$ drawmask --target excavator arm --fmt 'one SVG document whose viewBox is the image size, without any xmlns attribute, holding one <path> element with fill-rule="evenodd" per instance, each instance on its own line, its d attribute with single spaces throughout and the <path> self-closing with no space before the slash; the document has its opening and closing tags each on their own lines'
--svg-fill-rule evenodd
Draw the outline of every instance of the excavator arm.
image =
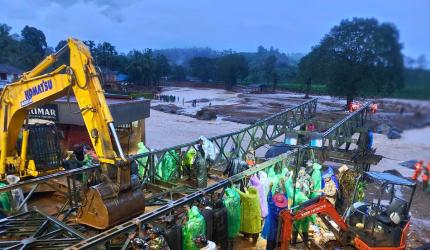
<svg viewBox="0 0 430 250">
<path fill-rule="evenodd" d="M 118 159 L 112 145 L 109 129 L 115 139 L 117 139 L 113 124 L 113 119 L 108 108 L 93 60 L 86 46 L 80 41 L 70 38 L 66 46 L 55 54 L 49 56 L 32 70 L 23 74 L 22 78 L 17 82 L 7 85 L 1 94 L 0 117 L 4 120 L 0 124 L 0 141 L 1 145 L 0 174 L 3 178 L 7 174 L 6 169 L 7 165 L 19 166 L 20 174 L 25 170 L 26 141 L 28 137 L 28 131 L 23 130 L 23 149 L 20 156 L 16 155 L 15 147 L 18 137 L 28 113 L 32 109 L 55 100 L 72 92 L 75 96 L 95 151 L 99 157 L 101 163 L 115 164 Z M 62 65 L 53 71 L 45 74 L 41 74 L 57 60 L 59 56 L 68 50 L 70 54 L 70 66 Z M 125 158 L 118 141 L 116 141 L 119 154 L 124 161 Z"/>
<path fill-rule="evenodd" d="M 280 212 L 280 216 L 282 225 L 280 235 L 280 249 L 285 250 L 289 249 L 289 243 L 290 243 L 293 226 L 293 222 L 310 216 L 316 214 L 321 215 L 325 215 L 332 219 L 339 227 L 341 231 L 345 232 L 348 231 L 348 227 L 331 203 L 325 198 L 325 197 L 321 196 L 305 202 L 297 206 L 290 209 L 285 209 Z"/>
<path fill-rule="evenodd" d="M 128 162 L 124 155 L 115 130 L 112 117 L 105 99 L 104 93 L 99 80 L 99 76 L 88 48 L 81 41 L 69 38 L 66 46 L 56 53 L 47 57 L 31 71 L 25 73 L 18 81 L 6 86 L 0 97 L 0 117 L 4 121 L 0 123 L 0 179 L 4 177 L 11 172 L 21 176 L 38 175 L 38 171 L 30 168 L 26 158 L 29 132 L 23 125 L 30 110 L 59 98 L 73 93 L 77 102 L 94 149 L 97 155 L 104 174 L 101 177 L 102 182 L 89 188 L 86 192 L 84 201 L 78 211 L 76 218 L 76 222 L 97 228 L 104 229 L 112 225 L 126 220 L 143 212 L 145 205 L 145 196 L 136 176 L 131 176 Z M 70 66 L 62 65 L 48 73 L 44 73 L 66 51 L 70 51 Z M 19 134 L 22 129 L 22 136 L 21 155 L 17 154 L 16 145 Z M 117 151 L 115 152 L 111 137 L 114 141 Z M 116 182 L 112 182 L 111 178 L 116 178 Z M 9 171 L 12 167 L 13 171 Z"/>
</svg>

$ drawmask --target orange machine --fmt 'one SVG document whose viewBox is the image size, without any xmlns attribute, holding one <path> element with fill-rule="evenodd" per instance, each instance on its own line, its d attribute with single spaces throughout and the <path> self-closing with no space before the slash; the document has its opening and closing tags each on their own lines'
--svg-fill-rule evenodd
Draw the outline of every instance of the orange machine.
<svg viewBox="0 0 430 250">
<path fill-rule="evenodd" d="M 289 248 L 290 241 L 292 232 L 293 222 L 315 214 L 317 214 L 328 228 L 333 232 L 340 246 L 352 246 L 358 249 L 365 250 L 400 250 L 406 248 L 406 241 L 410 223 L 410 219 L 409 210 L 415 190 L 416 183 L 389 173 L 369 172 L 365 172 L 357 181 L 352 203 L 345 216 L 340 216 L 332 204 L 323 196 L 312 199 L 290 209 L 281 210 L 280 217 L 282 222 L 279 240 L 281 248 L 279 249 L 285 250 Z M 363 181 L 368 181 L 376 187 L 378 187 L 378 198 L 371 197 L 371 202 L 359 201 L 358 196 L 358 184 Z M 409 193 L 410 197 L 408 201 L 396 196 L 396 191 L 400 187 L 409 187 L 411 192 Z M 330 218 L 339 228 L 335 228 L 329 221 Z"/>
</svg>

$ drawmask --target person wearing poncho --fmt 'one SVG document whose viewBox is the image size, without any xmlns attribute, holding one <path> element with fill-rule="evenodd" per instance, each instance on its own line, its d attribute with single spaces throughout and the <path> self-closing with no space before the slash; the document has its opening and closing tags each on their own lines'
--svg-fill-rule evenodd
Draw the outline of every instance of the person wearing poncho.
<svg viewBox="0 0 430 250">
<path fill-rule="evenodd" d="M 276 249 L 276 243 L 278 224 L 278 216 L 280 211 L 284 208 L 288 207 L 288 201 L 283 177 L 280 181 L 283 189 L 283 193 L 278 193 L 272 196 L 272 192 L 270 190 L 267 197 L 268 209 L 268 214 L 265 220 L 263 230 L 261 234 L 263 238 L 267 240 L 266 250 Z M 271 182 L 270 186 L 274 185 Z"/>
<path fill-rule="evenodd" d="M 145 168 L 147 164 L 148 158 L 148 156 L 144 156 L 146 157 L 141 157 L 136 160 L 138 164 L 138 175 L 140 179 L 143 179 L 145 175 Z M 143 142 L 140 142 L 137 144 L 138 148 L 137 155 L 143 154 L 150 151 L 149 150 L 146 146 L 145 146 Z"/>
<path fill-rule="evenodd" d="M 250 179 L 249 184 L 257 189 L 260 202 L 261 213 L 261 217 L 264 218 L 267 216 L 268 212 L 268 205 L 266 197 L 264 190 L 264 188 L 257 175 L 258 174 L 254 174 Z"/>
<path fill-rule="evenodd" d="M 227 248 L 229 249 L 233 249 L 234 239 L 240 232 L 241 218 L 241 211 L 240 196 L 237 191 L 233 188 L 225 188 L 225 194 L 223 198 L 223 203 L 227 211 L 227 233 L 228 237 Z M 220 246 L 221 248 L 224 246 Z"/>
<path fill-rule="evenodd" d="M 9 190 L 5 192 L 1 192 L 0 195 L 0 219 L 6 218 L 9 213 L 11 212 L 11 208 L 10 199 L 11 199 Z M 8 185 L 0 181 L 0 187 L 4 187 Z"/>
<path fill-rule="evenodd" d="M 307 173 L 305 168 L 303 167 L 301 167 L 297 175 L 297 179 L 295 184 L 296 186 L 306 197 L 310 195 L 312 180 L 311 176 Z"/>
<path fill-rule="evenodd" d="M 239 189 L 235 188 L 235 190 L 239 193 L 241 200 L 241 224 L 240 231 L 244 233 L 252 234 L 256 234 L 261 232 L 261 214 L 260 203 L 258 195 L 258 190 L 253 187 L 249 187 L 245 192 L 241 192 Z"/>
<path fill-rule="evenodd" d="M 225 196 L 223 200 L 224 205 L 227 209 L 228 234 L 229 238 L 233 238 L 237 236 L 240 230 L 241 220 L 241 213 L 240 196 L 237 191 L 233 188 L 226 188 L 225 192 Z"/>
<path fill-rule="evenodd" d="M 193 147 L 191 147 L 185 154 L 183 158 L 182 165 L 182 169 L 188 177 L 191 177 L 192 175 L 192 167 L 194 163 L 197 153 L 196 149 Z"/>
<path fill-rule="evenodd" d="M 175 150 L 172 149 L 165 153 L 161 161 L 158 165 L 157 173 L 161 179 L 161 180 L 166 181 L 171 181 L 177 178 L 178 176 L 177 168 L 178 166 L 179 157 Z"/>
<path fill-rule="evenodd" d="M 307 217 L 300 220 L 298 220 L 294 221 L 293 225 L 292 240 L 292 244 L 296 244 L 297 242 L 297 238 L 300 231 L 303 240 L 306 245 L 307 243 L 309 238 L 308 233 L 309 225 L 312 220 L 312 218 L 311 217 Z M 293 207 L 299 205 L 308 200 L 309 200 L 303 192 L 302 192 L 296 187 L 295 191 Z"/>
<path fill-rule="evenodd" d="M 183 237 L 183 249 L 190 250 L 198 250 L 199 248 L 195 245 L 194 240 L 194 239 L 198 237 L 198 236 L 205 235 L 206 229 L 206 225 L 205 221 L 203 217 L 196 206 L 194 206 L 189 209 L 187 214 L 188 220 L 185 224 L 182 231 Z"/>
<path fill-rule="evenodd" d="M 264 197 L 267 197 L 268 193 L 270 189 L 269 188 L 270 182 L 268 178 L 267 173 L 263 171 L 259 171 L 258 174 L 259 179 L 261 184 L 262 184 L 264 192 Z"/>
<path fill-rule="evenodd" d="M 310 197 L 311 199 L 316 197 L 320 195 L 320 191 L 322 188 L 322 177 L 321 170 L 322 166 L 321 165 L 317 163 L 313 163 L 312 168 L 313 168 L 312 177 L 311 175 L 312 181 L 312 185 Z"/>
</svg>

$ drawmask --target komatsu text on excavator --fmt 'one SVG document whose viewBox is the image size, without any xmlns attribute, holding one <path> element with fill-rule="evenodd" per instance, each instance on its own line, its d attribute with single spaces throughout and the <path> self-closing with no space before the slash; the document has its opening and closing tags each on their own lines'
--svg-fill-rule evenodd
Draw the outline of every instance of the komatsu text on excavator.
<svg viewBox="0 0 430 250">
<path fill-rule="evenodd" d="M 9 174 L 13 174 L 21 177 L 38 176 L 51 173 L 60 170 L 61 166 L 47 169 L 37 165 L 34 160 L 27 158 L 29 141 L 28 116 L 29 111 L 33 109 L 67 95 L 74 94 L 94 149 L 99 161 L 102 174 L 100 183 L 90 187 L 86 192 L 84 201 L 78 212 L 77 222 L 97 228 L 103 229 L 144 212 L 144 195 L 136 178 L 130 174 L 129 164 L 123 152 L 116 133 L 112 116 L 106 102 L 103 90 L 100 83 L 98 72 L 88 49 L 82 42 L 69 37 L 66 46 L 46 58 L 32 70 L 23 74 L 19 80 L 6 86 L 1 94 L 0 115 L 2 119 L 0 123 L 0 176 L 2 180 Z M 70 64 L 57 67 L 53 71 L 47 72 L 62 55 L 66 54 L 69 51 Z M 21 147 L 17 148 L 17 143 L 19 136 L 21 140 Z"/>
</svg>

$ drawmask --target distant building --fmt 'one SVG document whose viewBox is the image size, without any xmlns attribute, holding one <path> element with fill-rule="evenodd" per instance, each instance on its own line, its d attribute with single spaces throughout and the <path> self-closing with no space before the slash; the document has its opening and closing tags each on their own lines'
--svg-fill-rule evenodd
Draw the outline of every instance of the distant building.
<svg viewBox="0 0 430 250">
<path fill-rule="evenodd" d="M 83 144 L 91 145 L 91 140 L 76 100 L 73 96 L 69 98 L 64 97 L 47 104 L 38 107 L 30 111 L 29 116 L 29 120 L 30 124 L 51 122 L 55 123 L 62 136 L 60 141 L 63 152 L 72 149 L 75 144 Z M 145 142 L 146 137 L 145 132 L 145 119 L 150 116 L 150 100 L 146 99 L 132 99 L 118 95 L 110 95 L 106 94 L 106 102 L 113 117 L 120 142 L 124 150 L 127 154 L 136 153 L 138 149 L 137 142 Z"/>
<path fill-rule="evenodd" d="M 268 91 L 270 87 L 269 85 L 265 84 L 257 84 L 253 83 L 255 84 L 251 84 L 246 87 L 248 88 L 250 93 L 263 93 Z"/>
<path fill-rule="evenodd" d="M 18 77 L 23 71 L 9 64 L 0 64 L 0 87 L 3 88 L 5 84 L 12 82 L 14 79 L 18 78 Z"/>
<path fill-rule="evenodd" d="M 102 84 L 104 89 L 109 90 L 119 90 L 120 88 L 119 86 L 127 82 L 128 78 L 128 75 L 120 73 L 120 72 L 111 70 L 106 68 L 101 68 L 102 78 L 103 80 Z"/>
</svg>

